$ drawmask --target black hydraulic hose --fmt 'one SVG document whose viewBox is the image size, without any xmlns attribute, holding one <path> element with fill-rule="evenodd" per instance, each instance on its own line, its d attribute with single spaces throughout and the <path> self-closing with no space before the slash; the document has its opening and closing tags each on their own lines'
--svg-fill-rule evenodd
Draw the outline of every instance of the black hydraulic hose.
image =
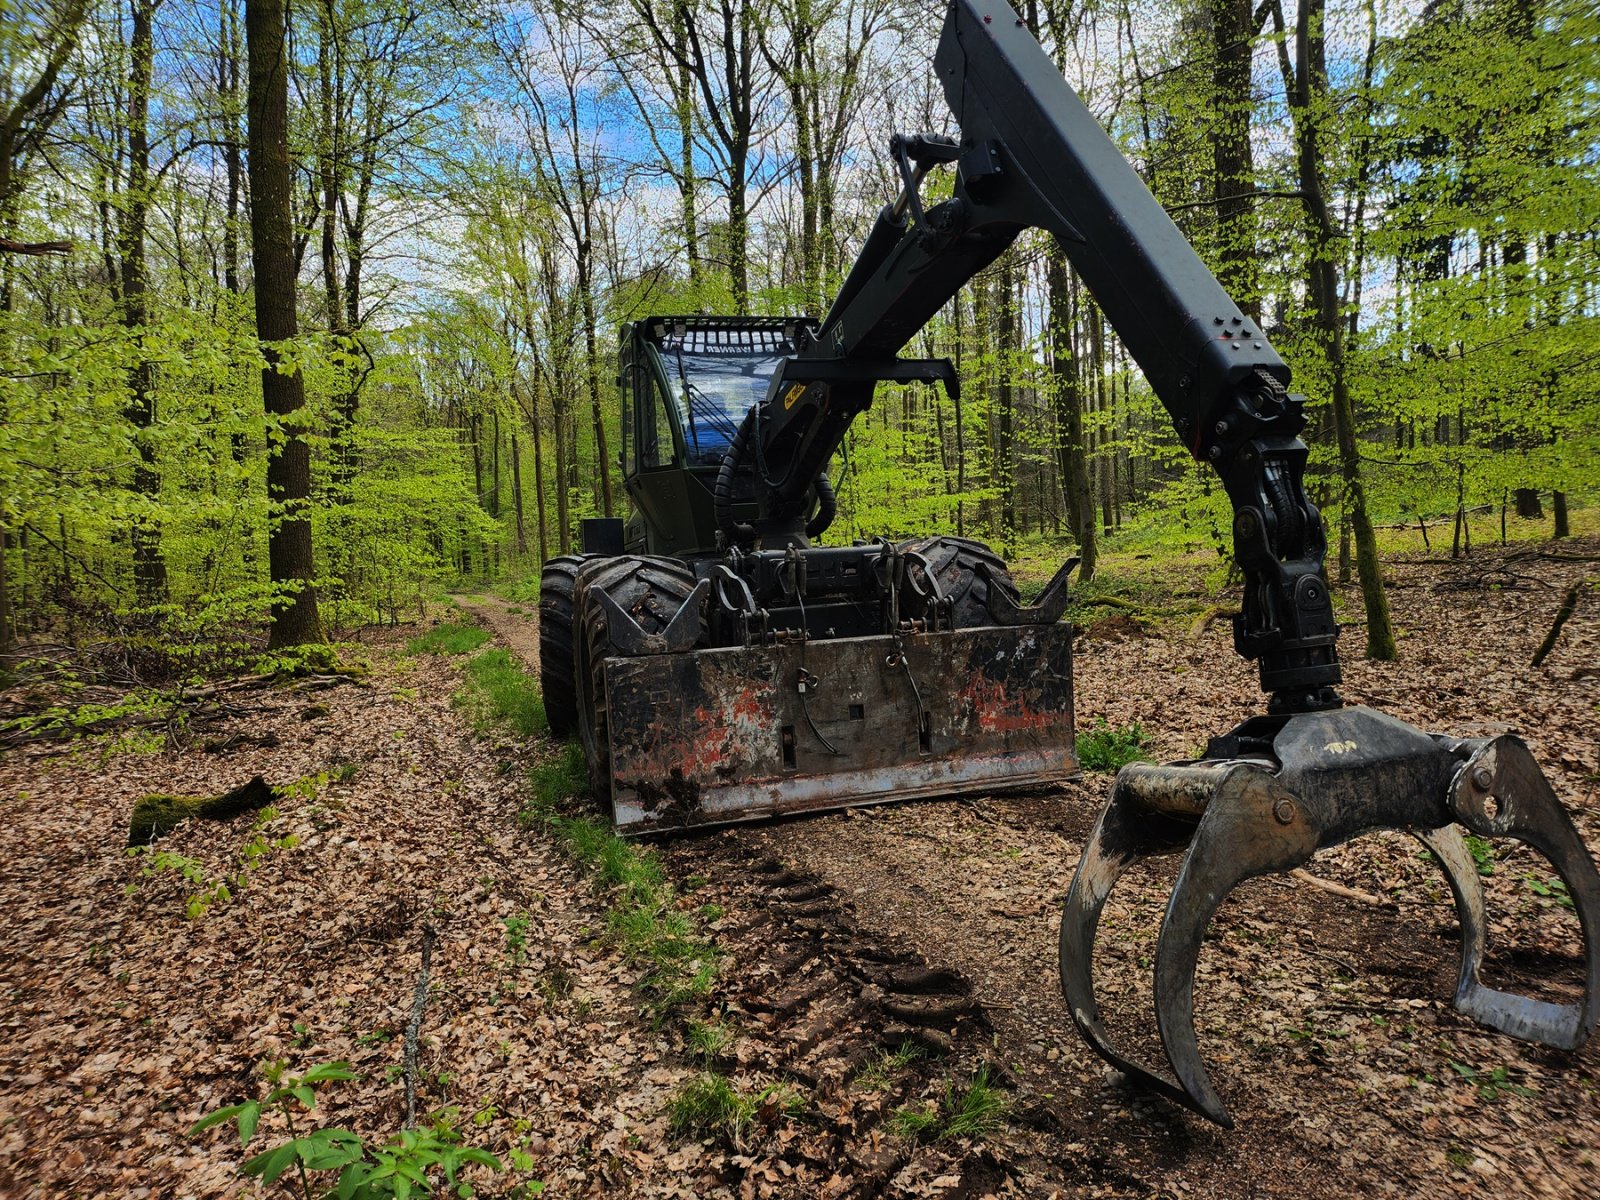
<svg viewBox="0 0 1600 1200">
<path fill-rule="evenodd" d="M 722 459 L 713 489 L 714 514 L 717 527 L 729 545 L 752 542 L 756 536 L 754 526 L 736 521 L 733 516 L 733 490 L 736 471 L 744 456 L 747 442 L 755 426 L 758 405 L 751 405 Z"/>
<path fill-rule="evenodd" d="M 826 474 L 818 474 L 814 485 L 819 509 L 805 527 L 805 534 L 808 539 L 813 539 L 821 535 L 833 522 L 837 509 L 836 497 L 831 483 Z"/>
</svg>

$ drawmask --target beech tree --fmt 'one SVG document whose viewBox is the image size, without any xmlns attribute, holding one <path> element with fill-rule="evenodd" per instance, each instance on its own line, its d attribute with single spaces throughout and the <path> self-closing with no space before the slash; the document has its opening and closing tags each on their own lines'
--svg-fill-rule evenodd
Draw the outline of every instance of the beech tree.
<svg viewBox="0 0 1600 1200">
<path fill-rule="evenodd" d="M 251 242 L 257 329 L 264 361 L 261 376 L 268 430 L 266 483 L 269 505 L 269 570 L 271 583 L 280 590 L 273 603 L 269 648 L 295 646 L 325 640 L 317 605 L 312 543 L 310 449 L 304 425 L 306 405 L 304 377 L 295 353 L 298 334 L 294 232 L 291 211 L 292 164 L 288 146 L 288 89 L 290 66 L 286 50 L 286 0 L 245 0 L 245 26 L 248 60 L 248 121 Z"/>
</svg>

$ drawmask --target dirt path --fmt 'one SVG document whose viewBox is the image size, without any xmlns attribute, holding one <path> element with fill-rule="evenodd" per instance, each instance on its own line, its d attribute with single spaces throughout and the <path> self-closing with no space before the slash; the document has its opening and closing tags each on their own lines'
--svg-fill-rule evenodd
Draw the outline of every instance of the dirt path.
<svg viewBox="0 0 1600 1200">
<path fill-rule="evenodd" d="M 752 864 L 775 864 L 830 891 L 866 944 L 915 955 L 970 984 L 995 1057 L 1015 1082 L 1019 1119 L 986 1152 L 1019 1194 L 1271 1196 L 1442 1195 L 1487 1188 L 1498 1195 L 1600 1195 L 1600 1048 L 1572 1055 L 1547 1052 L 1487 1033 L 1449 1008 L 1456 957 L 1454 919 L 1439 879 L 1408 838 L 1384 834 L 1319 856 L 1317 876 L 1396 901 L 1378 910 L 1284 878 L 1241 888 L 1213 926 L 1196 980 L 1202 1046 L 1241 1127 L 1232 1134 L 1118 1086 L 1072 1030 L 1056 984 L 1055 942 L 1058 908 L 1105 785 L 1103 777 L 1044 793 L 896 806 L 663 840 L 659 852 L 678 878 L 708 876 L 733 892 Z M 1541 671 L 1524 667 L 1578 562 L 1479 559 L 1467 564 L 1399 563 L 1392 570 L 1405 659 L 1399 664 L 1351 663 L 1348 694 L 1429 727 L 1476 735 L 1514 726 L 1528 737 L 1592 845 L 1600 845 L 1600 683 L 1600 620 L 1591 604 L 1567 626 L 1557 652 Z M 1079 720 L 1138 721 L 1155 734 L 1156 757 L 1181 757 L 1257 705 L 1254 672 L 1232 658 L 1223 624 L 1194 636 L 1147 637 L 1137 624 L 1113 621 L 1078 642 Z M 1570 998 L 1581 950 L 1574 921 L 1526 885 L 1543 864 L 1515 850 L 1489 865 L 1499 953 L 1489 964 L 1493 979 Z M 1148 965 L 1167 883 L 1130 878 L 1107 913 L 1100 986 L 1151 1044 Z M 468 606 L 500 634 L 532 645 L 533 621 L 485 597 Z M 1514 575 L 1535 579 L 1522 588 L 1482 586 Z"/>
</svg>

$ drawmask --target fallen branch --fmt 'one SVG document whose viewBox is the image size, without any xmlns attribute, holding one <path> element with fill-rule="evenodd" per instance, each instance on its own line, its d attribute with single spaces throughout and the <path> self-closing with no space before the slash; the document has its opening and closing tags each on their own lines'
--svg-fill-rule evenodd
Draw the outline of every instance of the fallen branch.
<svg viewBox="0 0 1600 1200">
<path fill-rule="evenodd" d="M 1191 639 L 1197 639 L 1204 634 L 1215 621 L 1222 619 L 1231 619 L 1240 614 L 1238 609 L 1222 605 L 1212 605 L 1203 611 L 1192 623 L 1189 632 Z"/>
<path fill-rule="evenodd" d="M 1588 581 L 1581 581 L 1570 586 L 1565 594 L 1550 628 L 1538 649 L 1530 661 L 1530 667 L 1541 667 L 1553 649 L 1563 627 L 1575 611 L 1580 591 L 1587 585 Z"/>
<path fill-rule="evenodd" d="M 1301 868 L 1291 870 L 1290 875 L 1295 879 L 1322 891 L 1374 907 L 1393 908 L 1398 907 L 1393 900 L 1318 877 Z"/>
<path fill-rule="evenodd" d="M 421 963 L 414 995 L 411 1017 L 404 1034 L 404 1086 L 406 1115 L 404 1128 L 409 1130 L 415 1127 L 415 1098 L 418 1079 L 417 1064 L 420 1030 L 427 1001 L 431 967 L 431 955 L 437 936 L 437 928 L 430 923 L 424 925 L 421 954 Z"/>
</svg>

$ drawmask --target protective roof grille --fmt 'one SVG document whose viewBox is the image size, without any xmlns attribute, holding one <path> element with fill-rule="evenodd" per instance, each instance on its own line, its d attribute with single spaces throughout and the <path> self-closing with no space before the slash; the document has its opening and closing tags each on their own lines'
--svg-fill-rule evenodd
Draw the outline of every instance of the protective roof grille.
<svg viewBox="0 0 1600 1200">
<path fill-rule="evenodd" d="M 724 317 L 686 316 L 652 318 L 646 323 L 651 339 L 661 345 L 691 353 L 784 353 L 793 351 L 795 334 L 803 326 L 815 329 L 817 323 L 808 317 Z"/>
</svg>

